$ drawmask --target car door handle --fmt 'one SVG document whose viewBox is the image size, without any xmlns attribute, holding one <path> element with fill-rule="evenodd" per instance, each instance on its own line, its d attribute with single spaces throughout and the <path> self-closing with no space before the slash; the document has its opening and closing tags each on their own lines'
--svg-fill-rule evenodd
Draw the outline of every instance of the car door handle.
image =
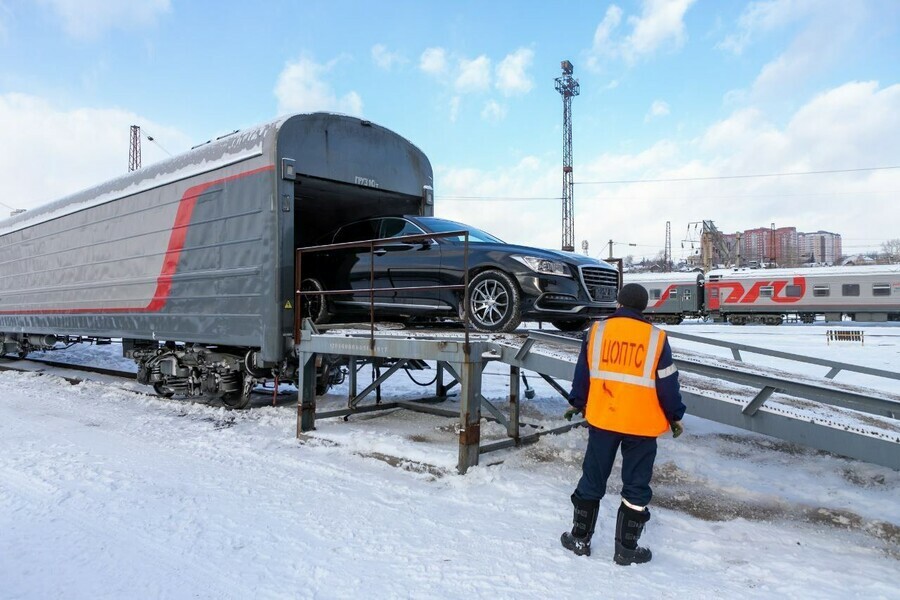
<svg viewBox="0 0 900 600">
<path fill-rule="evenodd" d="M 373 251 L 373 253 L 377 256 L 381 256 L 387 253 L 387 250 L 383 248 L 378 248 Z"/>
</svg>

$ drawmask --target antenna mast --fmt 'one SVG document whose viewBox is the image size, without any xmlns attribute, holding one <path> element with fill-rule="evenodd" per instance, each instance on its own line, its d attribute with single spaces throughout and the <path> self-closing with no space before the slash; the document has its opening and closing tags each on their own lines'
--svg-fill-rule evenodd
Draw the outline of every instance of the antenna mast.
<svg viewBox="0 0 900 600">
<path fill-rule="evenodd" d="M 141 150 L 140 127 L 136 125 L 132 125 L 130 129 L 129 171 L 130 172 L 141 168 Z"/>
<path fill-rule="evenodd" d="M 573 194 L 572 141 L 571 98 L 580 94 L 580 86 L 578 80 L 573 78 L 573 65 L 569 60 L 561 61 L 562 75 L 555 79 L 555 89 L 561 94 L 563 101 L 563 183 L 562 224 L 562 239 L 561 250 L 566 251 L 574 251 L 574 217 Z"/>
</svg>

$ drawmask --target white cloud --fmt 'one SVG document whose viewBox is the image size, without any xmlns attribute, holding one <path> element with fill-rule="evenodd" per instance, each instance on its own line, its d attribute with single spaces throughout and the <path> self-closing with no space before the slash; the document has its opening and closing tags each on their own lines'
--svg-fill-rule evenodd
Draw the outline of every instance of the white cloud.
<svg viewBox="0 0 900 600">
<path fill-rule="evenodd" d="M 793 38 L 785 51 L 763 67 L 752 88 L 752 95 L 756 97 L 781 97 L 785 88 L 797 89 L 804 81 L 826 70 L 834 63 L 842 60 L 847 51 L 851 51 L 857 42 L 862 23 L 869 18 L 865 6 L 857 3 L 843 3 L 831 7 L 826 11 L 820 9 L 818 5 L 808 11 L 809 17 L 798 34 Z M 798 10 L 793 16 L 800 18 L 801 14 Z"/>
<path fill-rule="evenodd" d="M 594 48 L 603 53 L 607 53 L 613 50 L 614 43 L 611 36 L 621 23 L 623 12 L 621 8 L 616 5 L 609 5 L 603 19 L 597 27 L 594 34 L 593 43 Z"/>
<path fill-rule="evenodd" d="M 104 109 L 86 108 L 68 109 L 61 108 L 44 99 L 24 94 L 0 94 L 0 128 L 3 132 L 3 142 L 0 146 L 0 203 L 0 216 L 4 216 L 9 207 L 30 209 L 127 173 L 130 144 L 130 125 L 141 125 L 143 133 L 153 135 L 157 142 L 172 153 L 191 147 L 190 139 L 176 129 L 152 122 L 136 114 L 118 109 Z M 155 144 L 142 138 L 142 165 L 147 166 L 168 156 Z"/>
<path fill-rule="evenodd" d="M 745 48 L 760 35 L 778 29 L 809 15 L 813 11 L 824 7 L 822 0 L 767 0 L 748 4 L 738 19 L 737 31 L 726 36 L 722 41 L 718 43 L 717 47 L 738 55 L 742 54 Z"/>
<path fill-rule="evenodd" d="M 448 67 L 447 54 L 445 49 L 438 47 L 433 47 L 425 50 L 420 56 L 419 67 L 424 73 L 434 76 L 439 76 L 445 73 Z"/>
<path fill-rule="evenodd" d="M 390 52 L 385 45 L 380 43 L 373 46 L 371 50 L 372 59 L 377 66 L 385 70 L 391 70 L 393 66 L 407 63 L 407 59 L 398 52 Z"/>
<path fill-rule="evenodd" d="M 278 113 L 328 111 L 357 116 L 363 116 L 363 101 L 357 92 L 351 90 L 339 98 L 324 77 L 335 67 L 336 60 L 324 65 L 317 63 L 308 57 L 301 57 L 296 61 L 288 63 L 280 74 L 274 91 L 278 102 Z"/>
<path fill-rule="evenodd" d="M 440 205 L 439 214 L 443 217 L 480 227 L 508 242 L 545 247 L 560 247 L 561 230 L 559 215 L 561 208 L 560 192 L 561 184 L 558 161 L 549 164 L 536 156 L 524 156 L 515 165 L 490 171 L 472 168 L 456 168 L 436 165 L 435 172 L 437 195 L 436 204 Z M 449 200 L 448 196 L 476 197 L 483 198 L 512 197 L 526 198 L 545 195 L 552 199 L 536 201 L 466 200 Z"/>
<path fill-rule="evenodd" d="M 496 83 L 492 78 L 492 61 L 487 55 L 481 55 L 473 59 L 448 54 L 444 48 L 434 47 L 425 50 L 420 57 L 419 66 L 421 71 L 435 78 L 449 96 L 449 122 L 456 122 L 462 109 L 464 97 L 471 94 L 483 94 L 491 90 L 492 82 L 504 96 L 528 93 L 533 88 L 533 82 L 528 73 L 534 54 L 532 50 L 525 48 L 520 48 L 504 57 L 496 67 Z M 506 117 L 506 107 L 495 101 L 491 100 L 484 105 L 481 111 L 482 119 L 496 122 Z M 474 108 L 475 103 L 465 104 Z"/>
<path fill-rule="evenodd" d="M 534 52 L 526 48 L 521 48 L 506 56 L 499 64 L 496 69 L 497 77 L 496 88 L 507 96 L 528 93 L 533 87 L 533 81 L 527 72 L 533 62 Z"/>
<path fill-rule="evenodd" d="M 472 60 L 464 59 L 459 59 L 458 74 L 455 80 L 454 87 L 459 93 L 480 92 L 488 90 L 490 86 L 491 60 L 486 56 L 482 55 Z"/>
<path fill-rule="evenodd" d="M 592 48 L 588 56 L 588 67 L 596 70 L 604 59 L 620 58 L 631 64 L 654 54 L 661 48 L 677 49 L 682 46 L 686 37 L 684 18 L 687 11 L 696 0 L 643 0 L 640 16 L 631 16 L 626 20 L 632 32 L 622 39 L 615 39 L 614 35 L 622 22 L 623 10 L 616 5 L 610 6 L 595 31 Z"/>
<path fill-rule="evenodd" d="M 38 0 L 43 4 L 50 7 L 58 16 L 66 33 L 76 39 L 95 39 L 106 31 L 113 29 L 128 29 L 144 27 L 154 24 L 159 17 L 170 10 L 170 0 Z"/>
<path fill-rule="evenodd" d="M 481 112 L 481 116 L 483 120 L 491 122 L 497 122 L 503 120 L 505 117 L 507 112 L 505 107 L 494 100 L 489 100 L 484 106 Z"/>
<path fill-rule="evenodd" d="M 655 118 L 670 115 L 670 110 L 669 105 L 665 101 L 659 100 L 655 100 L 652 104 L 647 114 L 644 119 L 645 123 Z"/>
<path fill-rule="evenodd" d="M 627 61 L 634 61 L 643 56 L 653 53 L 664 44 L 669 43 L 674 49 L 682 46 L 686 37 L 684 19 L 685 14 L 695 0 L 644 0 L 643 10 L 640 17 L 629 17 L 628 21 L 633 27 L 632 34 L 625 39 L 622 51 Z"/>
</svg>

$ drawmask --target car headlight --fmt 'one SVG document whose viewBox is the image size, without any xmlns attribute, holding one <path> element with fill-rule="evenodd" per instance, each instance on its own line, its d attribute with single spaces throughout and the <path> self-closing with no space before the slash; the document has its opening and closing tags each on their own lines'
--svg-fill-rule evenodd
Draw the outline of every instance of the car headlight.
<svg viewBox="0 0 900 600">
<path fill-rule="evenodd" d="M 541 274 L 556 275 L 566 277 L 573 277 L 564 263 L 543 258 L 520 255 L 512 255 L 511 257 L 536 272 Z"/>
</svg>

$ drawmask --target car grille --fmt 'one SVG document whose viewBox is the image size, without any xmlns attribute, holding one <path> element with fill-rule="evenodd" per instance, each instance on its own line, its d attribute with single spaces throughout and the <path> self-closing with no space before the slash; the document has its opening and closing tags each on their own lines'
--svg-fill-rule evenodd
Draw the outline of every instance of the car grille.
<svg viewBox="0 0 900 600">
<path fill-rule="evenodd" d="M 618 273 L 614 270 L 597 267 L 583 266 L 579 268 L 583 286 L 588 294 L 594 301 L 607 302 L 613 302 L 616 298 L 618 283 Z"/>
</svg>

